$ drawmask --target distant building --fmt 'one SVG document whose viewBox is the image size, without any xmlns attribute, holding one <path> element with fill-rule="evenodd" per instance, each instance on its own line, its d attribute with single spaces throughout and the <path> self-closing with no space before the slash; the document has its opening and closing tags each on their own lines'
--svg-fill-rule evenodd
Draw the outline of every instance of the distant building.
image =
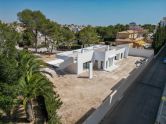
<svg viewBox="0 0 166 124">
<path fill-rule="evenodd" d="M 83 25 L 77 25 L 73 24 L 69 25 L 65 24 L 66 25 L 62 25 L 62 27 L 67 27 L 72 31 L 75 33 L 79 32 L 81 30 L 87 26 Z"/>
<path fill-rule="evenodd" d="M 129 22 L 129 30 L 133 30 L 136 26 L 136 23 L 135 22 L 131 22 L 130 24 Z"/>
<path fill-rule="evenodd" d="M 118 32 L 116 38 L 116 43 L 117 45 L 122 44 L 130 44 L 130 47 L 143 47 L 145 43 L 144 40 L 144 36 L 143 36 L 145 32 L 144 30 L 138 30 L 140 31 L 134 30 L 125 30 L 127 31 Z"/>
<path fill-rule="evenodd" d="M 160 21 L 160 26 L 163 26 L 161 27 L 166 26 L 166 17 L 162 17 L 164 18 Z"/>
<path fill-rule="evenodd" d="M 40 45 L 45 43 L 45 38 L 46 38 L 48 42 L 49 39 L 49 41 L 53 40 L 51 39 L 47 36 L 45 36 L 40 32 L 38 32 L 37 37 L 37 42 L 38 40 L 37 44 Z M 19 23 L 15 24 L 17 25 L 9 24 L 12 25 L 14 27 L 17 32 L 22 33 L 26 30 L 26 28 L 23 24 Z"/>
<path fill-rule="evenodd" d="M 129 24 L 129 30 L 133 30 L 140 31 L 145 30 L 140 26 L 135 23 L 136 22 L 132 22 L 130 23 Z"/>
<path fill-rule="evenodd" d="M 20 33 L 21 33 L 27 28 L 25 28 L 22 26 L 19 25 L 19 23 L 16 27 L 15 25 L 15 30 Z"/>
</svg>

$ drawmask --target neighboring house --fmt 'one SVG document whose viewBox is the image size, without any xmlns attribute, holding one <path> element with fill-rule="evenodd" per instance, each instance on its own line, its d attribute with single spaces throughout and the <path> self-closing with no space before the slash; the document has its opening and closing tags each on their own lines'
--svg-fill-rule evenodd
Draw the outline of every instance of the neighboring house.
<svg viewBox="0 0 166 124">
<path fill-rule="evenodd" d="M 93 67 L 94 68 L 109 71 L 114 67 L 114 62 L 115 60 L 119 60 L 128 56 L 129 49 L 128 45 L 123 45 L 115 47 L 110 47 L 106 45 L 96 45 L 89 47 L 71 51 L 64 52 L 57 54 L 57 59 L 52 61 L 47 62 L 48 64 L 59 67 L 59 69 L 64 69 L 70 72 L 70 73 L 74 73 L 78 75 L 88 69 L 89 71 L 89 78 L 92 78 Z"/>
<path fill-rule="evenodd" d="M 37 39 L 38 40 L 37 44 L 40 45 L 45 43 L 45 36 L 40 32 L 38 32 Z M 26 29 L 22 24 L 18 24 L 14 27 L 17 32 L 22 33 L 24 33 L 22 32 L 26 30 Z M 47 36 L 46 38 L 49 40 L 52 40 Z"/>
<path fill-rule="evenodd" d="M 87 26 L 83 25 L 79 25 L 71 24 L 70 25 L 64 24 L 66 25 L 62 25 L 62 27 L 68 27 L 69 29 L 75 33 L 79 32 L 81 30 Z"/>
<path fill-rule="evenodd" d="M 160 26 L 162 27 L 166 26 L 166 17 L 162 17 L 164 18 L 160 21 Z"/>
<path fill-rule="evenodd" d="M 145 32 L 145 30 L 137 30 L 139 31 L 135 30 L 128 30 L 120 32 L 117 33 L 116 42 L 117 45 L 124 44 L 130 44 L 130 47 L 143 47 L 145 43 L 144 41 L 144 37 L 143 36 Z"/>
<path fill-rule="evenodd" d="M 25 29 L 25 28 L 19 25 L 18 24 L 15 28 L 16 31 L 20 33 L 22 33 Z"/>
</svg>

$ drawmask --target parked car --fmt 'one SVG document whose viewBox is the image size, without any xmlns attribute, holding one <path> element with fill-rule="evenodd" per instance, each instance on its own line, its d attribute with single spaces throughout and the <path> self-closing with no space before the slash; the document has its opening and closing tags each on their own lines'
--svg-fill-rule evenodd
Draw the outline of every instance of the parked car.
<svg viewBox="0 0 166 124">
<path fill-rule="evenodd" d="M 146 49 L 151 48 L 153 46 L 150 44 L 145 44 L 144 47 Z"/>
<path fill-rule="evenodd" d="M 166 58 L 164 58 L 163 61 L 164 64 L 166 64 Z"/>
</svg>

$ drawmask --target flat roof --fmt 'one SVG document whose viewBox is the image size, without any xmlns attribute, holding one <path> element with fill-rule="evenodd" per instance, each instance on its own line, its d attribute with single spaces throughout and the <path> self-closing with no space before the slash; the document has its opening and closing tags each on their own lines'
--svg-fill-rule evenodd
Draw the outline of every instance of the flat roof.
<svg viewBox="0 0 166 124">
<path fill-rule="evenodd" d="M 82 50 L 85 52 L 95 50 L 105 50 L 107 47 L 107 45 L 96 45 L 88 47 L 87 47 L 75 50 L 63 52 L 56 55 L 65 56 L 72 57 L 76 57 L 76 56 L 79 52 L 80 54 Z"/>
<path fill-rule="evenodd" d="M 53 60 L 46 62 L 47 64 L 55 66 L 60 66 L 58 65 L 64 62 L 64 60 L 62 59 L 55 59 L 57 60 Z"/>
</svg>

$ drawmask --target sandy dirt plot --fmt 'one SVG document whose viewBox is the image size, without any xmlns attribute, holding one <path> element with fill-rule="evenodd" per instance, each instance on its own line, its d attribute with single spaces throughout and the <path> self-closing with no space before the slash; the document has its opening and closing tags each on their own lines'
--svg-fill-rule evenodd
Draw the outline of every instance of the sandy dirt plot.
<svg viewBox="0 0 166 124">
<path fill-rule="evenodd" d="M 119 61 L 115 64 L 119 67 L 110 72 L 96 70 L 92 72 L 94 76 L 93 79 L 89 79 L 85 76 L 88 76 L 88 73 L 86 72 L 78 78 L 76 74 L 73 74 L 57 75 L 56 72 L 52 72 L 54 76 L 53 79 L 51 79 L 53 83 L 56 87 L 56 92 L 57 90 L 60 95 L 61 99 L 63 102 L 63 104 L 58 113 L 61 117 L 62 123 L 65 124 L 69 124 L 80 123 L 84 116 L 89 114 L 98 107 L 105 98 L 111 93 L 111 89 L 122 79 L 128 77 L 128 76 L 133 69 L 137 67 L 136 66 L 135 61 L 142 59 L 139 57 L 133 57 L 129 56 L 129 57 Z"/>
</svg>

